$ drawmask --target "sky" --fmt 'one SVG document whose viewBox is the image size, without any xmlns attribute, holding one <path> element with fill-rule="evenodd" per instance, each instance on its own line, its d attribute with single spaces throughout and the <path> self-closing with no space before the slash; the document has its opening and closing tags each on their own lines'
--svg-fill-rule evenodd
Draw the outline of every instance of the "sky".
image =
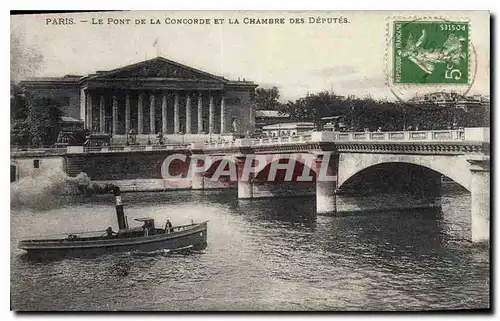
<svg viewBox="0 0 500 321">
<path fill-rule="evenodd" d="M 406 87 L 398 89 L 409 96 L 432 91 L 449 90 L 474 94 L 489 94 L 489 38 L 489 12 L 450 12 L 446 14 L 434 12 L 389 12 L 385 11 L 363 12 L 346 11 L 342 12 L 324 11 L 310 12 L 256 11 L 252 12 L 182 11 L 129 11 L 121 12 L 11 16 L 11 79 L 16 81 L 30 77 L 57 76 L 68 74 L 88 74 L 100 70 L 108 70 L 149 59 L 158 55 L 218 75 L 235 80 L 239 78 L 253 81 L 261 87 L 277 86 L 280 90 L 282 101 L 293 100 L 311 93 L 328 90 L 343 95 L 369 96 L 382 99 L 395 99 L 386 83 L 388 51 L 389 22 L 400 17 L 441 17 L 448 20 L 469 20 L 471 28 L 470 35 L 475 54 L 471 59 L 471 69 L 476 75 L 472 86 L 447 87 L 431 86 Z M 210 24 L 167 24 L 165 19 L 209 19 Z M 244 23 L 250 19 L 265 18 L 284 19 L 285 23 L 268 25 Z M 347 19 L 348 23 L 318 23 L 317 18 L 334 18 L 338 21 Z M 108 19 L 131 19 L 129 24 L 108 24 Z M 136 19 L 145 19 L 146 24 L 136 24 Z M 228 19 L 238 19 L 239 24 L 230 24 Z M 216 25 L 214 19 L 224 19 L 223 23 Z M 157 39 L 160 48 L 152 46 Z M 302 19 L 303 23 L 290 23 Z M 98 24 L 98 19 L 102 19 L 103 24 Z M 70 17 L 74 22 L 68 25 Z"/>
</svg>

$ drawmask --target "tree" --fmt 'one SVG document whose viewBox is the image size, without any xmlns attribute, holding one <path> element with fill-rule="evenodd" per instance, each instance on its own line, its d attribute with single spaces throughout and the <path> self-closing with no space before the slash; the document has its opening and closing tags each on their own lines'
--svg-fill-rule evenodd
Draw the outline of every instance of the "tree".
<svg viewBox="0 0 500 321">
<path fill-rule="evenodd" d="M 295 101 L 290 101 L 279 109 L 283 113 L 289 114 L 291 119 L 295 121 L 309 121 L 314 123 L 318 128 L 321 124 L 321 117 L 346 115 L 348 113 L 349 109 L 348 105 L 345 99 L 332 93 L 324 91 L 317 94 L 308 95 L 308 96 L 300 98 Z"/>
<path fill-rule="evenodd" d="M 28 112 L 25 93 L 23 89 L 11 82 L 11 90 L 10 94 L 11 98 L 10 110 L 11 130 L 11 144 L 16 145 L 29 145 L 29 127 L 27 122 Z"/>
<path fill-rule="evenodd" d="M 11 139 L 13 144 L 38 146 L 51 145 L 55 143 L 59 132 L 62 113 L 59 103 L 51 99 L 39 96 L 33 93 L 26 92 L 16 86 L 12 89 L 11 102 Z"/>
<path fill-rule="evenodd" d="M 257 88 L 255 92 L 255 102 L 256 110 L 278 110 L 281 104 L 279 101 L 280 94 L 278 88 L 275 86 L 267 89 L 265 88 Z"/>
<path fill-rule="evenodd" d="M 56 142 L 60 127 L 60 123 L 62 114 L 59 104 L 55 101 L 44 97 L 39 97 L 36 95 L 30 95 L 27 102 L 29 111 L 28 116 L 29 129 L 31 140 L 31 144 L 35 146 L 50 145 L 54 144 Z"/>
</svg>

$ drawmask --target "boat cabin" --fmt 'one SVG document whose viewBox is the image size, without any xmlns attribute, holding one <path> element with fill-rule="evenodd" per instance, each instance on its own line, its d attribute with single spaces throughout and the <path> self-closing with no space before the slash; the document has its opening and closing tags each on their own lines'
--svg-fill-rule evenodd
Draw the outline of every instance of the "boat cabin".
<svg viewBox="0 0 500 321">
<path fill-rule="evenodd" d="M 143 217 L 145 218 L 137 218 L 133 220 L 140 222 L 143 222 L 143 228 L 147 228 L 154 229 L 154 219 L 147 217 Z"/>
<path fill-rule="evenodd" d="M 155 227 L 154 219 L 147 217 L 142 218 L 138 218 L 133 220 L 144 223 L 141 227 L 137 227 L 122 229 L 118 230 L 118 237 L 132 237 L 147 236 L 159 234 L 163 234 L 165 229 L 159 229 Z"/>
</svg>

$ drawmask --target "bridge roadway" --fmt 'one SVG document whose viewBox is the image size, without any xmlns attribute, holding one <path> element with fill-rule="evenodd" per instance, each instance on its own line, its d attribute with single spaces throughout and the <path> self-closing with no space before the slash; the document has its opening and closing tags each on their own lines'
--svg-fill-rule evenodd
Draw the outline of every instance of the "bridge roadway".
<svg viewBox="0 0 500 321">
<path fill-rule="evenodd" d="M 234 163 L 238 173 L 237 184 L 239 199 L 246 199 L 265 197 L 282 196 L 274 186 L 267 194 L 258 193 L 260 186 L 267 183 L 260 178 L 265 177 L 272 163 L 278 163 L 278 169 L 286 169 L 287 160 L 293 159 L 305 167 L 309 167 L 316 178 L 319 173 L 318 164 L 325 158 L 329 159 L 327 170 L 335 179 L 327 181 L 315 180 L 315 187 L 317 213 L 333 213 L 394 208 L 440 207 L 440 184 L 443 175 L 453 180 L 471 193 L 471 239 L 475 242 L 489 240 L 490 184 L 489 128 L 467 128 L 459 130 L 407 131 L 389 132 L 335 132 L 327 131 L 287 137 L 273 137 L 257 139 L 236 139 L 228 141 L 168 145 L 130 146 L 112 146 L 101 148 L 69 147 L 65 149 L 37 151 L 33 150 L 11 152 L 11 158 L 30 157 L 46 154 L 72 155 L 83 154 L 111 154 L 136 151 L 142 153 L 157 152 L 161 150 L 182 153 L 192 157 L 201 155 L 210 157 L 214 164 L 226 160 Z M 243 180 L 241 175 L 247 155 L 258 155 L 266 157 L 266 164 Z M 230 187 L 230 184 L 211 184 L 207 172 L 197 173 L 191 178 L 190 186 L 194 189 L 207 189 L 213 187 Z M 304 160 L 312 156 L 315 161 L 308 163 Z"/>
</svg>

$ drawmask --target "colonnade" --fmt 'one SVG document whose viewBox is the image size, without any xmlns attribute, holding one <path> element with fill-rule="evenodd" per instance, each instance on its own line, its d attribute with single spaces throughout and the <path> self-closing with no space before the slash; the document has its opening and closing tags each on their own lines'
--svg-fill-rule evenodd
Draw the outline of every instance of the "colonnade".
<svg viewBox="0 0 500 321">
<path fill-rule="evenodd" d="M 119 114 L 119 101 L 116 93 L 111 93 L 111 100 L 107 94 L 85 90 L 82 106 L 85 106 L 85 127 L 93 132 L 105 132 L 115 134 L 124 134 L 136 128 L 137 134 L 156 134 L 161 131 L 164 135 L 172 131 L 168 127 L 168 118 L 172 116 L 168 114 L 168 96 L 171 92 L 136 92 L 124 93 L 124 106 L 125 111 L 124 126 L 120 123 Z M 215 134 L 227 132 L 226 101 L 225 95 L 220 95 L 219 104 L 216 106 L 213 92 L 203 96 L 203 92 L 195 92 L 173 91 L 173 133 L 197 134 L 208 133 Z M 203 127 L 203 101 L 208 98 L 208 128 Z M 158 101 L 161 101 L 161 117 L 160 128 L 156 128 L 156 110 Z M 132 126 L 131 111 L 135 107 L 137 111 L 136 126 Z M 145 108 L 149 108 L 149 126 L 145 126 Z M 197 118 L 197 125 L 194 129 L 192 120 L 195 114 Z M 181 125 L 181 108 L 184 108 L 184 121 Z M 106 110 L 109 103 L 111 104 L 111 114 L 107 115 Z M 220 127 L 216 126 L 216 113 L 220 118 Z M 136 95 L 136 106 L 132 105 L 132 95 Z M 111 118 L 111 126 L 106 126 L 106 119 Z M 181 94 L 183 94 L 185 105 L 181 106 Z M 96 108 L 94 101 L 99 101 Z M 196 114 L 192 112 L 196 107 Z M 162 99 L 157 99 L 158 94 Z"/>
</svg>

